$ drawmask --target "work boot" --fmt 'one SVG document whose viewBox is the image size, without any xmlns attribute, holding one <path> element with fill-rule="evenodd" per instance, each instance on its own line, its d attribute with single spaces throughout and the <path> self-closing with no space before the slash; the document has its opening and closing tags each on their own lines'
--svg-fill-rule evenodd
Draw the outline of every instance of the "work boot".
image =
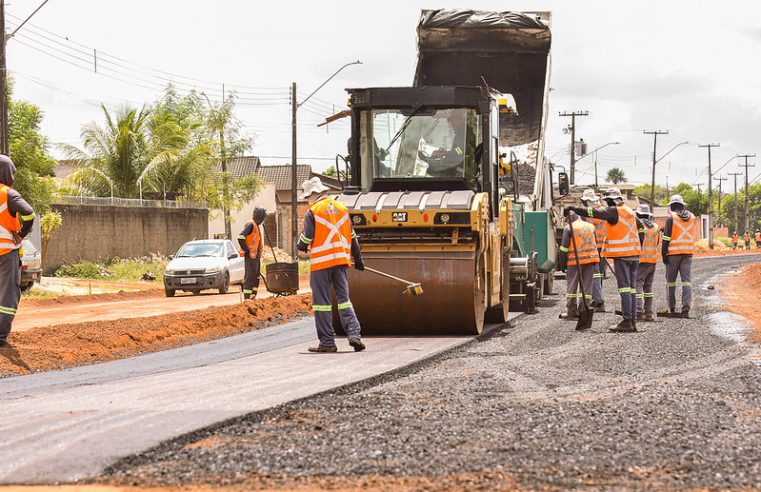
<svg viewBox="0 0 761 492">
<path fill-rule="evenodd" d="M 689 318 L 690 308 L 683 308 L 680 314 L 681 314 L 680 318 Z"/>
<path fill-rule="evenodd" d="M 569 311 L 565 313 L 562 313 L 559 315 L 560 319 L 569 320 L 577 320 L 579 317 L 578 312 L 574 311 Z"/>
<path fill-rule="evenodd" d="M 645 319 L 645 314 L 643 313 L 637 313 L 636 317 L 636 321 L 644 321 Z"/>
<path fill-rule="evenodd" d="M 366 345 L 362 342 L 360 338 L 356 337 L 349 337 L 348 339 L 349 345 L 353 347 L 356 353 L 357 352 L 358 352 L 366 349 Z"/>
<path fill-rule="evenodd" d="M 609 328 L 609 332 L 620 333 L 626 333 L 637 332 L 636 327 L 632 321 L 633 320 L 622 320 L 619 324 L 613 327 Z"/>
<path fill-rule="evenodd" d="M 656 320 L 655 319 L 652 313 L 646 313 L 648 314 L 644 314 L 642 321 L 648 322 L 652 322 Z"/>
<path fill-rule="evenodd" d="M 310 352 L 317 353 L 333 353 L 337 352 L 337 346 L 335 345 L 330 346 L 322 345 L 317 345 L 319 346 L 308 347 L 308 351 Z"/>
<path fill-rule="evenodd" d="M 0 340 L 0 348 L 9 347 L 10 345 L 7 341 L 3 340 Z"/>
<path fill-rule="evenodd" d="M 595 304 L 594 311 L 597 313 L 604 313 L 608 312 L 606 311 L 604 302 L 596 305 Z"/>
</svg>

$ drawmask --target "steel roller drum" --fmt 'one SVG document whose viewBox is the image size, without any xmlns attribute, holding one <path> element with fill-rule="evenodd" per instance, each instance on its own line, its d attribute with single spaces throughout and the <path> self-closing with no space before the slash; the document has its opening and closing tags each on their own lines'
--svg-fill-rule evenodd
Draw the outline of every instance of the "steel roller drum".
<svg viewBox="0 0 761 492">
<path fill-rule="evenodd" d="M 483 327 L 485 311 L 483 297 L 476 288 L 476 277 L 475 252 L 441 253 L 388 253 L 364 252 L 363 257 L 366 265 L 422 285 L 425 294 L 418 296 L 403 294 L 405 285 L 366 271 L 351 270 L 349 277 L 351 301 L 360 322 L 363 335 L 478 335 Z"/>
</svg>

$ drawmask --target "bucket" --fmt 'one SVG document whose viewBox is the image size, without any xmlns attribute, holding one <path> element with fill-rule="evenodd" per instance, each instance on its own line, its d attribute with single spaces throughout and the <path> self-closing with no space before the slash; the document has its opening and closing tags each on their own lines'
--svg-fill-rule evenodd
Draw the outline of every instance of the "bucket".
<svg viewBox="0 0 761 492">
<path fill-rule="evenodd" d="M 279 262 L 266 265 L 265 270 L 267 290 L 272 293 L 278 295 L 290 295 L 298 293 L 299 284 L 298 263 L 287 263 Z"/>
</svg>

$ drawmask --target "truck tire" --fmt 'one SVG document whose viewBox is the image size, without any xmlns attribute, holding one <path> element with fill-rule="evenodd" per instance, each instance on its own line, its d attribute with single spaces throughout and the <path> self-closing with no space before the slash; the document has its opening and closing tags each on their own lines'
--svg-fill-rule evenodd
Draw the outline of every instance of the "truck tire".
<svg viewBox="0 0 761 492">
<path fill-rule="evenodd" d="M 176 292 L 174 289 L 165 289 L 165 293 L 166 297 L 174 297 Z"/>
<path fill-rule="evenodd" d="M 229 273 L 225 271 L 223 282 L 219 289 L 219 293 L 222 294 L 226 294 L 229 292 L 230 284 Z"/>
</svg>

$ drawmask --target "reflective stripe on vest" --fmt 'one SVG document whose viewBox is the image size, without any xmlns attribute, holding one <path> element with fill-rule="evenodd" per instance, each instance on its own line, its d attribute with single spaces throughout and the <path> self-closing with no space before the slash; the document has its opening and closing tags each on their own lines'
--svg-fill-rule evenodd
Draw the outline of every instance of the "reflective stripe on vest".
<svg viewBox="0 0 761 492">
<path fill-rule="evenodd" d="M 694 254 L 694 244 L 697 239 L 697 219 L 695 215 L 691 214 L 689 219 L 685 221 L 680 218 L 678 214 L 672 212 L 672 216 L 673 222 L 671 238 L 668 250 L 668 255 L 685 254 Z"/>
<path fill-rule="evenodd" d="M 568 261 L 568 265 L 581 265 L 600 262 L 595 239 L 595 226 L 582 220 L 578 220 L 573 223 L 573 229 L 578 256 L 578 260 L 573 248 L 573 242 L 569 242 Z"/>
<path fill-rule="evenodd" d="M 249 257 L 254 258 L 258 257 L 262 248 L 263 244 L 262 236 L 258 225 L 255 221 L 251 220 L 246 223 L 253 225 L 252 232 L 244 237 L 245 242 L 248 247 L 249 251 L 253 254 Z M 241 248 L 239 253 L 243 254 L 244 252 Z"/>
<path fill-rule="evenodd" d="M 644 238 L 640 258 L 640 263 L 650 263 L 654 264 L 657 263 L 660 257 L 660 246 L 661 230 L 654 222 L 649 228 L 646 224 L 645 227 Z"/>
<path fill-rule="evenodd" d="M 20 248 L 20 245 L 15 244 L 13 238 L 13 232 L 19 233 L 21 228 L 19 220 L 10 214 L 8 207 L 8 193 L 11 188 L 5 185 L 0 185 L 0 256 Z"/>
<path fill-rule="evenodd" d="M 613 225 L 606 221 L 606 234 L 605 245 L 602 254 L 605 257 L 624 257 L 639 256 L 641 250 L 638 233 L 636 225 L 636 217 L 633 211 L 626 205 L 617 206 L 618 216 L 618 222 Z"/>
<path fill-rule="evenodd" d="M 315 219 L 315 233 L 310 249 L 310 271 L 320 270 L 336 266 L 351 266 L 351 249 L 352 231 L 349 219 L 348 209 L 342 204 L 330 198 L 325 198 L 315 203 L 310 207 Z"/>
<path fill-rule="evenodd" d="M 608 222 L 604 220 L 596 218 L 591 218 L 592 223 L 595 227 L 595 238 L 599 247 L 602 247 L 606 238 L 606 229 L 605 224 Z"/>
</svg>

